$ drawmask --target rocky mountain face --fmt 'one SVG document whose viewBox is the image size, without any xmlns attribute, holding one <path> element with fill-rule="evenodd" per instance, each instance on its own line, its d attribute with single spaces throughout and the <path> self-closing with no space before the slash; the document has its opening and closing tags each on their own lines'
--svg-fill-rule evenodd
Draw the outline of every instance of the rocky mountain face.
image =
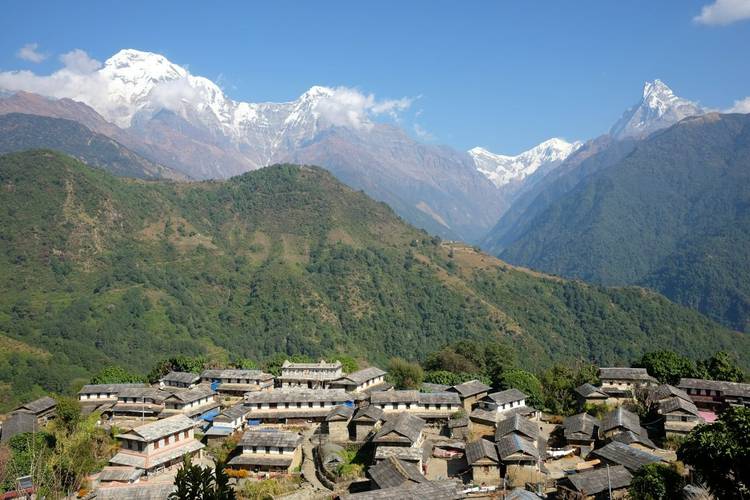
<svg viewBox="0 0 750 500">
<path fill-rule="evenodd" d="M 617 139 L 630 138 L 640 139 L 658 130 L 666 128 L 688 117 L 702 114 L 707 112 L 696 103 L 675 95 L 671 88 L 657 78 L 656 80 L 644 84 L 641 101 L 626 111 L 620 119 L 612 127 L 609 134 Z"/>
<path fill-rule="evenodd" d="M 219 87 L 208 79 L 190 74 L 186 69 L 157 54 L 132 50 L 122 50 L 110 58 L 90 78 L 102 90 L 89 96 L 81 94 L 82 103 L 66 99 L 51 100 L 21 92 L 0 100 L 0 112 L 18 111 L 79 120 L 94 131 L 106 134 L 153 161 L 176 169 L 195 179 L 226 178 L 271 164 L 290 160 L 319 165 L 330 170 L 351 185 L 394 207 L 400 215 L 418 226 L 446 238 L 476 241 L 491 228 L 507 203 L 491 181 L 477 171 L 469 155 L 449 148 L 420 143 L 396 127 L 374 122 L 366 111 L 384 105 L 365 100 L 362 113 L 341 112 L 340 103 L 352 98 L 347 90 L 315 86 L 293 101 L 282 103 L 256 103 L 235 101 L 227 97 Z"/>
</svg>

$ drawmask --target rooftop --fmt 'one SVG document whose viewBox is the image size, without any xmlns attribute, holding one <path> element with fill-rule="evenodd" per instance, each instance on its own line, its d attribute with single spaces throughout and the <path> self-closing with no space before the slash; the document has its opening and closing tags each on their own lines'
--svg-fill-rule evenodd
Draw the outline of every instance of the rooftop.
<svg viewBox="0 0 750 500">
<path fill-rule="evenodd" d="M 318 389 L 296 388 L 287 388 L 285 389 L 275 389 L 271 391 L 266 391 L 247 393 L 244 397 L 246 403 L 266 403 L 327 402 L 342 403 L 355 400 L 355 396 L 347 392 L 343 389 Z"/>
<path fill-rule="evenodd" d="M 651 454 L 620 442 L 613 441 L 603 447 L 591 452 L 590 457 L 597 457 L 608 461 L 618 465 L 623 465 L 632 472 L 645 465 L 662 461 L 660 457 Z"/>
<path fill-rule="evenodd" d="M 695 404 L 692 401 L 683 399 L 675 396 L 660 401 L 657 406 L 657 412 L 663 415 L 676 411 L 682 411 L 699 417 L 699 411 Z"/>
<path fill-rule="evenodd" d="M 506 419 L 499 421 L 496 428 L 495 437 L 496 441 L 505 436 L 512 433 L 522 434 L 532 440 L 537 440 L 539 436 L 539 429 L 535 423 L 519 414 L 515 414 Z"/>
<path fill-rule="evenodd" d="M 340 500 L 422 500 L 426 499 L 435 500 L 455 500 L 462 499 L 466 497 L 462 492 L 463 488 L 462 485 L 452 480 L 442 480 L 440 481 L 428 481 L 421 483 L 408 483 L 396 487 L 380 489 L 365 492 L 343 495 Z"/>
<path fill-rule="evenodd" d="M 302 436 L 296 433 L 288 431 L 272 430 L 247 430 L 243 435 L 239 443 L 242 447 L 250 447 L 254 446 L 261 447 L 282 447 L 295 448 L 301 444 L 302 440 Z"/>
<path fill-rule="evenodd" d="M 678 388 L 685 390 L 688 389 L 706 389 L 718 391 L 729 396 L 738 396 L 748 398 L 750 398 L 750 384 L 746 383 L 740 383 L 724 381 L 720 381 L 688 378 L 682 378 L 678 384 Z"/>
<path fill-rule="evenodd" d="M 354 408 L 349 406 L 344 405 L 340 405 L 333 408 L 328 414 L 325 419 L 327 421 L 333 421 L 340 420 L 349 421 L 352 417 L 354 413 Z"/>
<path fill-rule="evenodd" d="M 125 434 L 118 435 L 117 437 L 132 439 L 148 442 L 154 441 L 163 437 L 192 428 L 194 426 L 194 422 L 186 416 L 180 414 L 136 427 L 129 432 Z"/>
<path fill-rule="evenodd" d="M 618 489 L 627 487 L 631 484 L 632 477 L 631 473 L 622 465 L 617 465 L 612 467 L 595 469 L 575 474 L 568 475 L 566 479 L 572 486 L 574 490 L 589 495 L 595 495 L 607 491 L 611 483 L 612 489 Z"/>
<path fill-rule="evenodd" d="M 418 441 L 426 422 L 422 419 L 404 412 L 397 415 L 391 418 L 384 423 L 379 431 L 372 440 L 376 442 L 388 442 L 393 439 L 387 437 L 389 434 L 394 433 L 403 437 L 398 439 L 400 441 L 407 441 L 412 444 Z"/>
<path fill-rule="evenodd" d="M 489 394 L 487 397 L 498 405 L 505 404 L 526 399 L 527 396 L 519 390 L 514 388 L 505 390 Z"/>
<path fill-rule="evenodd" d="M 533 442 L 516 434 L 509 434 L 497 441 L 498 454 L 502 460 L 506 460 L 513 455 L 518 454 L 527 455 L 535 459 L 539 459 L 539 452 Z"/>
<path fill-rule="evenodd" d="M 193 384 L 198 382 L 201 378 L 199 374 L 192 373 L 188 372 L 183 372 L 171 371 L 159 380 L 163 382 L 171 382 L 189 384 Z"/>
<path fill-rule="evenodd" d="M 353 417 L 354 422 L 360 421 L 375 422 L 383 418 L 383 410 L 376 406 L 371 405 L 364 408 L 357 409 Z"/>
<path fill-rule="evenodd" d="M 376 367 L 369 367 L 351 373 L 335 381 L 344 383 L 349 382 L 353 384 L 360 385 L 368 381 L 384 375 L 387 373 L 383 370 Z"/>
<path fill-rule="evenodd" d="M 35 414 L 40 414 L 52 409 L 56 406 L 56 401 L 53 397 L 45 396 L 17 407 L 14 411 L 27 411 L 31 412 Z"/>
<path fill-rule="evenodd" d="M 677 397 L 691 402 L 690 396 L 683 390 L 668 384 L 663 384 L 651 389 L 648 394 L 648 401 L 652 403 L 657 402 L 672 397 Z"/>
<path fill-rule="evenodd" d="M 498 463 L 499 459 L 495 444 L 485 439 L 480 439 L 466 444 L 465 453 L 468 464 L 471 465 L 478 461 L 486 458 Z"/>
<path fill-rule="evenodd" d="M 478 380 L 472 380 L 455 385 L 448 390 L 457 392 L 462 398 L 470 397 L 491 390 L 491 387 L 483 383 Z"/>
<path fill-rule="evenodd" d="M 183 404 L 187 404 L 206 398 L 214 396 L 217 393 L 211 389 L 209 385 L 199 385 L 192 388 L 173 392 L 173 393 L 164 400 L 178 401 Z"/>
<path fill-rule="evenodd" d="M 584 398 L 596 398 L 607 399 L 608 395 L 593 385 L 589 383 L 585 383 L 580 386 L 575 388 L 576 393 L 577 393 Z"/>
<path fill-rule="evenodd" d="M 256 369 L 249 370 L 241 369 L 207 369 L 202 372 L 200 376 L 203 379 L 240 379 L 263 380 L 273 379 L 273 375 L 261 371 Z"/>
<path fill-rule="evenodd" d="M 404 461 L 394 457 L 388 457 L 376 465 L 372 466 L 368 470 L 368 474 L 372 480 L 380 489 L 399 486 L 406 482 L 419 483 L 428 481 L 421 472 L 418 466 L 410 462 Z"/>
<path fill-rule="evenodd" d="M 125 389 L 138 388 L 144 388 L 149 386 L 143 383 L 123 383 L 121 384 L 92 384 L 84 385 L 78 393 L 79 394 L 116 394 Z"/>
<path fill-rule="evenodd" d="M 586 413 L 580 413 L 572 416 L 566 417 L 563 423 L 564 431 L 564 435 L 566 439 L 577 440 L 593 440 L 597 438 L 599 428 L 601 424 L 599 420 L 592 416 Z"/>
<path fill-rule="evenodd" d="M 619 406 L 606 414 L 602 420 L 601 431 L 606 432 L 620 427 L 634 432 L 639 433 L 641 428 L 640 421 L 638 415 L 620 406 Z"/>
<path fill-rule="evenodd" d="M 603 367 L 599 369 L 599 379 L 616 380 L 648 381 L 656 382 L 656 379 L 649 375 L 645 368 L 617 367 Z"/>
</svg>

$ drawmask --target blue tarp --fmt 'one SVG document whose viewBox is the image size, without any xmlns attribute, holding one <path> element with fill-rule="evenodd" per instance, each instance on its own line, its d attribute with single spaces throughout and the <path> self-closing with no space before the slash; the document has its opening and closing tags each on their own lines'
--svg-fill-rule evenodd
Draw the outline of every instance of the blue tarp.
<svg viewBox="0 0 750 500">
<path fill-rule="evenodd" d="M 212 391 L 217 391 L 218 387 L 220 383 L 218 380 L 214 380 L 211 384 L 210 386 Z"/>
<path fill-rule="evenodd" d="M 204 420 L 211 423 L 216 415 L 220 414 L 220 408 L 217 408 L 210 410 L 200 416 L 200 419 Z"/>
<path fill-rule="evenodd" d="M 262 421 L 254 419 L 250 419 L 249 421 L 248 419 L 248 424 L 253 426 L 260 425 Z"/>
</svg>

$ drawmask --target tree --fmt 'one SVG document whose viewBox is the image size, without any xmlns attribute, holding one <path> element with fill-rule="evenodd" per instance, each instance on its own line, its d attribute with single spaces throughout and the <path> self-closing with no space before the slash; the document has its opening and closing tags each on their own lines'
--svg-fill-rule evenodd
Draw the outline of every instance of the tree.
<svg viewBox="0 0 750 500">
<path fill-rule="evenodd" d="M 190 457 L 186 456 L 180 469 L 175 476 L 175 489 L 169 496 L 169 500 L 236 500 L 235 491 L 230 487 L 228 475 L 224 471 L 224 463 L 217 461 L 214 470 L 209 467 L 202 467 L 196 464 L 192 464 Z"/>
<path fill-rule="evenodd" d="M 668 500 L 676 498 L 681 498 L 685 480 L 675 468 L 674 466 L 659 463 L 655 463 L 641 467 L 634 475 L 629 490 L 630 496 L 635 500 Z"/>
<path fill-rule="evenodd" d="M 514 369 L 504 372 L 500 386 L 503 389 L 515 388 L 526 394 L 528 403 L 534 407 L 539 407 L 542 403 L 542 385 L 538 378 L 533 374 L 524 370 L 518 369 Z"/>
<path fill-rule="evenodd" d="M 734 499 L 747 498 L 750 493 L 750 469 L 747 465 L 750 461 L 750 408 L 733 407 L 724 411 L 713 425 L 700 425 L 693 429 L 677 450 L 678 459 L 691 466 L 706 484 L 713 494 L 719 498 Z"/>
<path fill-rule="evenodd" d="M 598 383 L 596 366 L 586 363 L 579 363 L 572 366 L 565 364 L 555 364 L 543 374 L 540 380 L 543 390 L 543 406 L 553 414 L 570 414 L 577 409 L 577 401 L 574 392 L 575 388 L 585 383 Z"/>
<path fill-rule="evenodd" d="M 55 426 L 60 428 L 67 433 L 71 433 L 75 431 L 81 420 L 81 408 L 77 400 L 70 397 L 59 397 L 55 399 L 57 403 L 55 409 L 56 415 Z"/>
<path fill-rule="evenodd" d="M 637 367 L 646 368 L 649 374 L 654 377 L 662 383 L 676 385 L 682 377 L 692 377 L 696 376 L 697 371 L 695 363 L 689 359 L 672 351 L 665 350 L 654 351 L 644 354 L 642 358 L 633 365 Z"/>
<path fill-rule="evenodd" d="M 155 383 L 166 374 L 172 371 L 199 373 L 206 368 L 207 363 L 207 359 L 202 356 L 193 357 L 185 356 L 177 356 L 160 361 L 152 370 L 147 377 L 150 383 Z"/>
<path fill-rule="evenodd" d="M 709 377 L 714 380 L 737 382 L 743 382 L 745 377 L 742 369 L 737 365 L 735 361 L 727 352 L 720 351 L 715 353 L 712 357 L 706 360 L 701 363 L 702 367 L 707 371 Z"/>
<path fill-rule="evenodd" d="M 342 365 L 342 369 L 344 373 L 351 373 L 356 371 L 360 368 L 357 362 L 352 356 L 347 355 L 337 354 L 332 357 L 332 361 L 339 361 Z"/>
<path fill-rule="evenodd" d="M 119 366 L 107 366 L 98 372 L 91 380 L 91 384 L 104 384 L 127 383 L 139 383 L 147 381 L 144 376 L 132 373 Z"/>
<path fill-rule="evenodd" d="M 388 366 L 388 377 L 391 383 L 398 389 L 418 389 L 422 384 L 424 377 L 424 372 L 419 364 L 406 361 L 402 358 L 392 358 Z"/>
</svg>

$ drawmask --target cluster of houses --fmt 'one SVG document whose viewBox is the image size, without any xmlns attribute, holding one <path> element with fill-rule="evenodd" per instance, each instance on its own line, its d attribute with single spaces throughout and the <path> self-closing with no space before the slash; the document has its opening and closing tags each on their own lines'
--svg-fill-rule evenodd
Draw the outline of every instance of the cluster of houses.
<svg viewBox="0 0 750 500">
<path fill-rule="evenodd" d="M 495 391 L 477 379 L 450 387 L 431 384 L 420 390 L 395 390 L 385 379 L 385 371 L 372 366 L 347 375 L 339 362 L 295 363 L 286 361 L 278 378 L 259 370 L 211 369 L 200 374 L 169 372 L 156 384 L 97 384 L 84 386 L 77 396 L 84 411 L 102 414 L 102 425 L 116 426 L 119 449 L 97 477 L 102 499 L 113 493 L 106 489 L 138 484 L 180 464 L 187 455 L 201 457 L 206 445 L 235 435 L 238 443 L 226 466 L 254 477 L 293 473 L 302 467 L 304 438 L 299 428 L 314 426 L 316 432 L 315 465 L 321 481 L 335 484 L 337 479 L 328 467 L 343 460 L 342 448 L 370 449 L 366 479 L 352 484 L 345 499 L 428 498 L 440 499 L 478 497 L 504 490 L 509 498 L 531 499 L 555 490 L 559 498 L 595 498 L 611 491 L 614 496 L 624 496 L 634 473 L 645 464 L 668 461 L 670 455 L 653 441 L 686 434 L 699 423 L 712 421 L 711 415 L 726 405 L 750 405 L 750 384 L 684 379 L 677 386 L 661 385 L 641 368 L 600 368 L 600 386 L 585 384 L 575 390 L 582 412 L 565 418 L 561 425 L 551 425 L 538 411 L 527 404 L 527 396 L 517 389 Z M 54 417 L 55 399 L 43 398 L 15 409 L 3 423 L 0 438 L 4 442 L 17 433 L 38 430 Z M 648 412 L 643 420 L 623 405 L 644 394 Z M 606 405 L 608 411 L 599 419 L 586 412 L 596 405 Z M 442 472 L 434 473 L 440 460 L 446 464 Z"/>
</svg>

